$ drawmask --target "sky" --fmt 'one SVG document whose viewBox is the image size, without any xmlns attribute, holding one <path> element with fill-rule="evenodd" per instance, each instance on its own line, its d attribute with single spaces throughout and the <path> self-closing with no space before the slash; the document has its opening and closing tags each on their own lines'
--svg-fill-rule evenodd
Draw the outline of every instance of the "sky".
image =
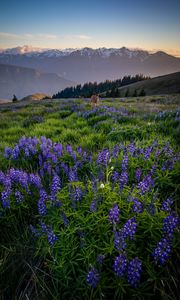
<svg viewBox="0 0 180 300">
<path fill-rule="evenodd" d="M 138 48 L 150 51 L 156 51 L 160 50 L 176 56 L 180 57 L 180 0 L 90 0 L 42 0 L 1 0 L 0 5 L 0 48 L 9 48 L 26 45 L 31 45 L 35 47 L 64 49 L 65 48 L 79 48 L 86 47 L 97 48 L 102 47 L 111 48 L 119 48 L 124 46 L 130 48 Z"/>
</svg>

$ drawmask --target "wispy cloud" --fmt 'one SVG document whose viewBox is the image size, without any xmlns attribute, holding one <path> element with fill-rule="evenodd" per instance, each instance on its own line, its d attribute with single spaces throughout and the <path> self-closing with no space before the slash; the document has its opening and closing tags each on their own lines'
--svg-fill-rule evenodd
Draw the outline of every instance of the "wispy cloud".
<svg viewBox="0 0 180 300">
<path fill-rule="evenodd" d="M 87 35 L 74 35 L 75 38 L 82 40 L 88 40 L 92 39 L 92 37 Z"/>
<path fill-rule="evenodd" d="M 23 40 L 32 39 L 30 40 L 45 39 L 57 39 L 58 37 L 57 35 L 47 34 L 33 34 L 29 33 L 21 34 L 16 34 L 5 32 L 0 32 L 0 38 L 10 39 Z"/>
<path fill-rule="evenodd" d="M 9 33 L 5 32 L 0 32 L 0 37 L 5 38 L 19 38 L 20 36 L 16 34 Z"/>
</svg>

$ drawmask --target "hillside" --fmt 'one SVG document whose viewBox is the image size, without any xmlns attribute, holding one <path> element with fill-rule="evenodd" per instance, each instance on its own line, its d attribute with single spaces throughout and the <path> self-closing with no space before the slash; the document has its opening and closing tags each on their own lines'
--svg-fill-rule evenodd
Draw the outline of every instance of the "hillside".
<svg viewBox="0 0 180 300">
<path fill-rule="evenodd" d="M 146 80 L 134 83 L 130 85 L 125 86 L 118 89 L 119 91 L 119 96 L 124 97 L 128 92 L 128 96 L 133 96 L 136 90 L 137 95 L 139 95 L 140 94 L 142 90 L 144 90 L 146 95 L 152 95 L 169 94 L 180 93 L 180 72 L 175 72 L 177 73 L 167 74 L 169 75 L 160 76 Z"/>
<path fill-rule="evenodd" d="M 95 81 L 100 82 L 106 80 L 113 80 L 128 75 L 143 74 L 147 76 L 153 77 L 180 71 L 180 58 L 178 58 L 161 51 L 154 53 L 149 53 L 148 51 L 140 50 L 132 50 L 125 47 L 119 48 L 102 48 L 94 49 L 90 48 L 74 49 L 64 49 L 66 50 L 53 49 L 49 50 L 35 49 L 26 46 L 24 47 L 19 47 L 5 50 L 0 53 L 0 63 L 20 66 L 37 69 L 49 73 L 55 73 L 63 77 L 81 84 L 89 81 L 93 82 Z"/>
<path fill-rule="evenodd" d="M 57 75 L 57 74 L 41 72 L 35 69 L 16 66 L 10 65 L 0 64 L 0 98 L 11 99 L 14 93 L 18 99 L 22 98 L 27 95 L 37 93 L 53 94 L 55 92 L 60 89 L 63 89 L 67 87 L 75 84 L 74 82 L 67 80 Z"/>
<path fill-rule="evenodd" d="M 50 99 L 52 97 L 48 95 L 43 93 L 37 93 L 35 94 L 29 95 L 21 99 L 21 101 L 32 101 L 36 100 L 34 101 L 38 100 L 36 101 L 42 100 L 46 98 L 46 99 Z"/>
</svg>

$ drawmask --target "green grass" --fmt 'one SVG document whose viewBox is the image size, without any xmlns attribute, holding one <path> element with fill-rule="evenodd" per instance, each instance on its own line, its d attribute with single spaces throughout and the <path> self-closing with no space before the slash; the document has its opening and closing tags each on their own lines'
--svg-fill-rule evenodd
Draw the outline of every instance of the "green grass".
<svg viewBox="0 0 180 300">
<path fill-rule="evenodd" d="M 178 231 L 174 232 L 172 252 L 170 258 L 164 266 L 156 265 L 153 260 L 152 253 L 162 237 L 163 221 L 170 214 L 161 210 L 162 202 L 172 195 L 173 199 L 172 209 L 177 214 L 179 210 L 179 201 L 180 188 L 179 183 L 180 169 L 178 159 L 180 136 L 179 132 L 178 109 L 180 102 L 177 96 L 151 96 L 123 99 L 102 99 L 98 110 L 92 111 L 88 101 L 82 99 L 60 100 L 48 100 L 32 102 L 0 105 L 0 169 L 6 174 L 11 167 L 28 173 L 39 174 L 44 188 L 48 195 L 46 216 L 41 216 L 37 207 L 40 199 L 39 189 L 34 186 L 29 186 L 29 192 L 19 183 L 14 183 L 10 197 L 11 207 L 4 209 L 2 200 L 0 210 L 0 299 L 34 299 L 88 299 L 120 299 L 124 300 L 133 299 L 155 299 L 174 300 L 178 299 L 178 291 L 179 281 L 178 277 L 179 247 Z M 120 230 L 129 219 L 135 216 L 138 225 L 135 237 L 131 240 L 127 238 L 127 258 L 130 262 L 136 255 L 142 262 L 142 274 L 140 282 L 136 289 L 127 282 L 127 275 L 122 278 L 116 277 L 113 268 L 114 260 L 121 252 L 114 248 L 114 226 L 109 221 L 109 212 L 115 202 L 120 209 L 120 218 L 115 230 Z M 13 148 L 23 136 L 39 138 L 43 136 L 63 145 L 63 154 L 58 156 L 58 162 L 53 161 L 51 157 L 57 144 L 49 145 L 49 158 L 43 158 L 45 163 L 44 168 L 50 163 L 52 169 L 41 173 L 43 168 L 39 160 L 45 154 L 38 143 L 37 152 L 27 158 L 22 149 L 18 159 L 4 158 L 4 148 L 9 147 Z M 149 192 L 140 195 L 135 177 L 136 168 L 141 168 L 142 178 L 152 172 L 155 184 Z M 32 224 L 40 233 L 41 227 L 39 221 L 43 221 L 52 228 L 58 239 L 51 248 L 46 235 L 41 234 L 36 240 L 30 232 L 29 225 Z M 123 158 L 128 152 L 128 183 L 120 192 L 120 183 L 113 181 L 114 170 L 121 174 Z M 53 206 L 50 197 L 52 181 L 55 172 L 60 172 L 61 188 L 57 195 L 57 199 L 62 204 Z M 91 266 L 95 266 L 100 274 L 100 281 L 95 289 L 89 287 L 86 281 L 87 272 Z M 110 149 L 110 158 L 106 164 L 97 164 L 98 154 L 104 149 Z M 78 170 L 78 181 L 70 182 L 62 162 L 71 170 Z M 133 202 L 131 198 L 138 198 L 143 204 L 143 213 L 133 213 Z M 83 192 L 82 199 L 74 204 L 72 199 L 77 187 Z M 147 159 L 138 151 L 147 149 L 152 146 L 152 151 Z M 98 254 L 106 255 L 103 265 L 97 265 L 96 260 Z M 17 204 L 15 194 L 18 189 L 24 197 L 23 201 Z M 116 144 L 120 149 L 118 155 L 113 157 L 112 152 Z M 4 189 L 0 172 L 0 198 Z M 94 199 L 97 206 L 97 211 L 90 211 Z M 137 152 L 134 156 L 130 150 L 134 142 Z M 65 227 L 64 216 L 68 219 L 69 223 Z M 73 150 L 69 152 L 67 145 L 71 145 Z M 79 145 L 82 149 L 82 155 L 78 150 Z M 54 168 L 58 166 L 60 170 Z M 95 179 L 97 184 L 95 188 Z"/>
</svg>

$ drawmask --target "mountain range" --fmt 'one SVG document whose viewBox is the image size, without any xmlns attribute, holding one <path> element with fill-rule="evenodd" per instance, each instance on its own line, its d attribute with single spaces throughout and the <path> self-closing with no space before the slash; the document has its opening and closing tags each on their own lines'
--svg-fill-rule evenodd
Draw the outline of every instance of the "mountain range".
<svg viewBox="0 0 180 300">
<path fill-rule="evenodd" d="M 128 75 L 142 74 L 153 77 L 180 71 L 180 59 L 161 51 L 154 53 L 149 53 L 148 51 L 136 49 L 132 50 L 125 47 L 119 48 L 104 48 L 94 49 L 90 48 L 74 49 L 66 49 L 62 50 L 56 49 L 48 49 L 34 48 L 30 46 L 25 46 L 5 50 L 1 49 L 0 52 L 0 64 L 18 66 L 20 71 L 20 67 L 34 69 L 34 74 L 37 72 L 44 75 L 41 77 L 52 78 L 45 80 L 45 84 L 41 84 L 41 89 L 35 82 L 33 90 L 29 90 L 28 81 L 28 76 L 25 84 L 21 84 L 24 86 L 23 96 L 36 92 L 42 92 L 50 94 L 54 93 L 64 88 L 63 84 L 60 84 L 56 89 L 56 84 L 58 85 L 58 80 L 63 81 L 67 87 L 72 82 L 71 86 L 77 83 L 83 83 L 91 81 L 101 82 L 107 79 L 112 80 Z M 7 79 L 6 84 L 7 89 L 9 86 L 10 94 L 12 90 L 11 85 L 13 85 L 13 90 L 16 86 L 16 81 L 11 80 L 9 84 Z M 0 76 L 1 88 L 4 78 L 0 70 Z M 57 83 L 53 86 L 53 77 L 55 82 Z M 53 75 L 45 75 L 45 74 L 53 73 Z M 33 72 L 27 70 L 28 74 Z M 19 75 L 19 82 L 21 81 L 20 74 Z M 1 92 L 0 97 L 2 97 Z"/>
</svg>

